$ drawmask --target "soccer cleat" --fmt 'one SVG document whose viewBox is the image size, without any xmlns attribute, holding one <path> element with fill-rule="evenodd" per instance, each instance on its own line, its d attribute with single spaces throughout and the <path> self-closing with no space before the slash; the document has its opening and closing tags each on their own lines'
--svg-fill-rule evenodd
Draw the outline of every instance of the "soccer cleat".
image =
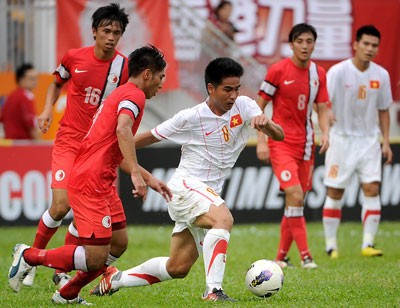
<svg viewBox="0 0 400 308">
<path fill-rule="evenodd" d="M 370 257 L 377 256 L 381 256 L 383 255 L 383 251 L 375 248 L 372 245 L 362 249 L 361 252 L 362 256 Z"/>
<path fill-rule="evenodd" d="M 222 289 L 218 289 L 214 288 L 211 293 L 207 294 L 203 294 L 203 295 L 202 299 L 205 301 L 214 301 L 212 302 L 219 301 L 223 301 L 234 302 L 238 301 L 228 296 Z"/>
<path fill-rule="evenodd" d="M 36 271 L 37 267 L 35 266 L 36 267 L 32 267 L 31 270 L 29 270 L 26 276 L 23 280 L 22 284 L 29 287 L 33 285 L 36 273 Z"/>
<path fill-rule="evenodd" d="M 293 264 L 290 262 L 290 258 L 286 257 L 282 260 L 275 260 L 275 262 L 282 268 L 280 269 L 289 268 L 295 268 Z"/>
<path fill-rule="evenodd" d="M 314 269 L 318 268 L 318 266 L 313 260 L 310 256 L 306 256 L 301 262 L 301 265 L 303 269 Z"/>
<path fill-rule="evenodd" d="M 28 272 L 32 267 L 25 262 L 23 255 L 24 251 L 31 247 L 24 244 L 16 244 L 13 250 L 13 261 L 11 266 L 9 270 L 8 277 L 9 285 L 12 290 L 16 292 L 19 292 L 22 282 L 28 273 Z"/>
<path fill-rule="evenodd" d="M 59 290 L 63 287 L 71 280 L 71 276 L 68 275 L 68 274 L 61 272 L 57 272 L 55 271 L 53 275 L 52 279 L 54 283 L 57 287 Z"/>
<path fill-rule="evenodd" d="M 334 249 L 329 249 L 331 250 L 327 251 L 328 256 L 332 259 L 337 259 L 339 256 L 338 251 Z"/>
<path fill-rule="evenodd" d="M 102 296 L 106 295 L 110 295 L 110 296 L 119 290 L 119 289 L 112 288 L 112 282 L 121 278 L 122 274 L 116 267 L 110 266 L 109 266 L 104 274 L 98 285 L 93 288 L 90 292 L 91 295 Z"/>
<path fill-rule="evenodd" d="M 55 304 L 63 304 L 61 305 L 76 304 L 90 306 L 94 305 L 93 304 L 88 302 L 78 295 L 76 298 L 72 299 L 69 300 L 62 297 L 59 291 L 56 291 L 53 295 L 51 301 Z"/>
</svg>

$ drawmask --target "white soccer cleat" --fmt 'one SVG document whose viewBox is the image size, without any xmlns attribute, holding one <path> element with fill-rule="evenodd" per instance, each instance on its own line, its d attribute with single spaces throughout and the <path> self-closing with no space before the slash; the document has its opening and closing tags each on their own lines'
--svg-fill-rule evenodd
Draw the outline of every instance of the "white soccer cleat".
<svg viewBox="0 0 400 308">
<path fill-rule="evenodd" d="M 16 244 L 13 251 L 13 262 L 9 270 L 8 277 L 9 285 L 12 290 L 16 292 L 19 292 L 22 282 L 28 273 L 28 272 L 32 267 L 26 263 L 22 252 L 31 247 L 24 244 Z"/>
<path fill-rule="evenodd" d="M 56 273 L 58 272 L 54 272 L 52 279 L 55 284 L 59 290 L 63 287 L 71 280 L 71 276 L 70 276 L 67 274 L 62 272 Z"/>
<path fill-rule="evenodd" d="M 29 270 L 26 276 L 23 280 L 22 284 L 25 286 L 31 287 L 33 285 L 36 274 L 36 271 L 37 267 L 35 266 L 36 267 L 32 267 L 31 270 Z"/>
<path fill-rule="evenodd" d="M 314 269 L 318 268 L 318 266 L 310 256 L 306 256 L 301 262 L 301 265 L 303 269 Z"/>
<path fill-rule="evenodd" d="M 61 305 L 76 304 L 90 306 L 94 305 L 93 304 L 88 302 L 82 298 L 83 297 L 77 296 L 76 298 L 68 300 L 62 297 L 59 291 L 56 291 L 53 295 L 51 301 L 55 304 L 63 304 Z"/>
</svg>

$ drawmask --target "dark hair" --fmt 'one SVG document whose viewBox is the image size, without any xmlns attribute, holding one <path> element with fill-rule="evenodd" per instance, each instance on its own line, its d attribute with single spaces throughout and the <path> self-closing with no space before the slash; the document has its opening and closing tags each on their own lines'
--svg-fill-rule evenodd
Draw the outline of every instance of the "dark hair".
<svg viewBox="0 0 400 308">
<path fill-rule="evenodd" d="M 21 65 L 16 69 L 15 75 L 16 81 L 18 84 L 20 80 L 25 77 L 26 72 L 29 70 L 34 69 L 34 66 L 30 63 L 25 63 Z"/>
<path fill-rule="evenodd" d="M 123 34 L 124 32 L 128 23 L 129 23 L 128 14 L 125 13 L 125 9 L 120 7 L 118 3 L 111 3 L 111 4 L 99 8 L 93 13 L 92 18 L 92 28 L 96 29 L 100 26 L 107 26 L 115 22 L 119 22 Z"/>
<path fill-rule="evenodd" d="M 211 61 L 207 66 L 205 70 L 205 83 L 206 89 L 209 82 L 215 87 L 221 84 L 224 78 L 231 77 L 241 77 L 244 71 L 242 66 L 237 62 L 230 58 L 224 57 L 220 58 L 217 58 Z"/>
<path fill-rule="evenodd" d="M 364 25 L 357 30 L 356 35 L 356 40 L 357 42 L 360 41 L 363 35 L 369 35 L 377 37 L 380 41 L 381 35 L 379 31 L 375 26 L 371 25 Z"/>
<path fill-rule="evenodd" d="M 130 77 L 135 77 L 145 70 L 150 69 L 154 73 L 162 71 L 166 66 L 166 62 L 163 53 L 158 50 L 155 46 L 148 44 L 148 45 L 137 49 L 132 52 L 129 56 L 129 61 L 128 68 Z"/>
<path fill-rule="evenodd" d="M 216 7 L 214 11 L 214 15 L 215 14 L 218 19 L 219 17 L 219 11 L 225 7 L 227 5 L 233 6 L 232 5 L 231 1 L 222 0 L 224 1 L 220 1 L 220 2 Z"/>
<path fill-rule="evenodd" d="M 288 37 L 289 42 L 294 42 L 300 35 L 304 33 L 308 33 L 308 32 L 312 34 L 315 42 L 317 39 L 317 33 L 315 28 L 311 25 L 305 23 L 301 23 L 296 25 L 291 29 L 291 30 Z"/>
</svg>

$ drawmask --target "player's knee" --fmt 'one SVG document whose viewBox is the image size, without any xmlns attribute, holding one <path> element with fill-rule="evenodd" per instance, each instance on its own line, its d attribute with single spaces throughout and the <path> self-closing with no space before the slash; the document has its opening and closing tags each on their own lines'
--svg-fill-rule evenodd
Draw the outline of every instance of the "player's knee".
<svg viewBox="0 0 400 308">
<path fill-rule="evenodd" d="M 107 255 L 105 254 L 106 255 L 100 254 L 102 255 L 98 255 L 91 257 L 86 260 L 87 266 L 88 271 L 96 271 L 101 269 L 105 264 L 107 260 Z"/>
<path fill-rule="evenodd" d="M 172 263 L 172 262 L 167 266 L 167 270 L 169 274 L 172 278 L 177 279 L 185 278 L 188 274 L 191 268 L 192 264 L 181 262 L 183 263 L 176 263 L 178 262 Z"/>
</svg>

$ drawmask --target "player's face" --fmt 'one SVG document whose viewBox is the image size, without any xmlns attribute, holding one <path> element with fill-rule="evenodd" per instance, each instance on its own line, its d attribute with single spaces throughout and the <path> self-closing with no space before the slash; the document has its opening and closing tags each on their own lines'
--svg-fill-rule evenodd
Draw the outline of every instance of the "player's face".
<svg viewBox="0 0 400 308">
<path fill-rule="evenodd" d="M 154 73 L 149 70 L 149 79 L 147 80 L 145 89 L 143 90 L 146 96 L 146 99 L 150 99 L 151 97 L 155 96 L 159 89 L 163 88 L 162 87 L 163 80 L 165 76 L 165 68 L 163 71 L 157 72 Z"/>
<path fill-rule="evenodd" d="M 315 41 L 313 36 L 311 32 L 306 32 L 297 37 L 294 41 L 290 43 L 290 46 L 293 51 L 293 60 L 294 60 L 296 64 L 303 64 L 308 63 L 314 50 L 315 45 Z"/>
<path fill-rule="evenodd" d="M 110 52 L 114 52 L 115 49 L 119 41 L 122 36 L 122 30 L 120 25 L 117 21 L 110 24 L 103 22 L 105 23 L 100 23 L 100 25 L 97 29 L 93 29 L 93 35 L 95 38 L 95 45 L 106 53 Z"/>
<path fill-rule="evenodd" d="M 241 86 L 239 77 L 228 77 L 223 79 L 221 84 L 216 87 L 215 88 L 212 84 L 208 84 L 209 100 L 210 108 L 214 113 L 218 115 L 222 115 L 228 111 L 232 108 L 236 100 L 239 95 L 240 86 Z"/>
<path fill-rule="evenodd" d="M 379 46 L 379 38 L 375 36 L 363 34 L 359 42 L 354 42 L 353 47 L 355 51 L 355 57 L 359 59 L 362 62 L 368 62 L 370 61 L 377 55 Z"/>
</svg>

